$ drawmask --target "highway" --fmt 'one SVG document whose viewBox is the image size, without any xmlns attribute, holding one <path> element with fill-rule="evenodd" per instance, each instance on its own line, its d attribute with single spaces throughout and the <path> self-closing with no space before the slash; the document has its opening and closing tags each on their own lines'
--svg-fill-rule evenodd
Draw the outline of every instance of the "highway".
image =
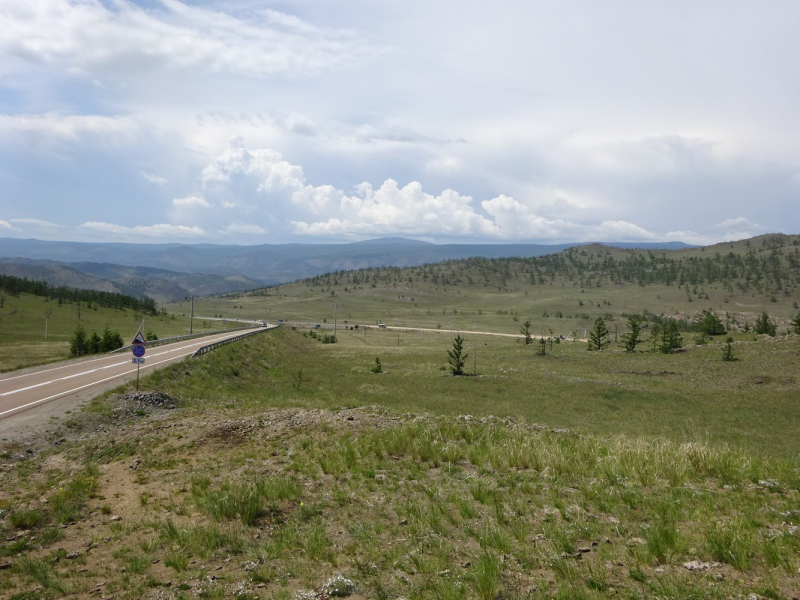
<svg viewBox="0 0 800 600">
<path fill-rule="evenodd" d="M 65 397 L 113 380 L 134 376 L 138 367 L 132 363 L 132 355 L 130 350 L 57 365 L 47 365 L 19 374 L 13 371 L 0 376 L 0 420 L 53 400 Z M 193 354 L 198 348 L 242 334 L 244 331 L 239 330 L 146 348 L 145 364 L 141 366 L 141 374 L 165 366 L 172 362 Z"/>
</svg>

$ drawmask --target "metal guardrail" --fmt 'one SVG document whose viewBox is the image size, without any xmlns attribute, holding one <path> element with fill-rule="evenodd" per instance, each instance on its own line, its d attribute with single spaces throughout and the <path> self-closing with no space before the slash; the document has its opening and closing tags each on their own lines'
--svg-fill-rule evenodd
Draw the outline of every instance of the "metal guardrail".
<svg viewBox="0 0 800 600">
<path fill-rule="evenodd" d="M 194 358 L 216 349 L 222 346 L 265 331 L 272 330 L 280 326 L 280 324 L 276 324 L 265 327 L 258 327 L 258 330 L 249 331 L 240 335 L 203 346 L 197 349 L 194 354 L 192 354 L 190 358 Z"/>
<path fill-rule="evenodd" d="M 147 341 L 147 347 L 152 347 L 165 344 L 207 336 L 236 331 L 256 328 L 263 329 L 263 327 L 256 325 L 242 327 L 225 329 L 186 335 L 149 341 Z M 112 353 L 116 353 L 132 349 L 132 345 L 127 345 L 110 352 Z"/>
</svg>

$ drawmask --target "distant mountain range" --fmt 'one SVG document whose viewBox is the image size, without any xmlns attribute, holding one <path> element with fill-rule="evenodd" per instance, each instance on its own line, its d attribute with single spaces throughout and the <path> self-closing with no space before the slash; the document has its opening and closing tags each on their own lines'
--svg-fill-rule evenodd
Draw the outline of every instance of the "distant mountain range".
<svg viewBox="0 0 800 600">
<path fill-rule="evenodd" d="M 161 302 L 182 298 L 189 295 L 204 295 L 238 291 L 288 282 L 333 271 L 385 266 L 403 267 L 478 256 L 487 258 L 530 257 L 556 253 L 579 244 L 541 245 L 535 244 L 435 244 L 401 238 L 384 238 L 344 244 L 288 244 L 245 246 L 202 244 L 150 244 L 57 242 L 32 239 L 0 238 L 0 273 L 43 280 L 51 284 L 119 292 L 138 296 L 147 295 Z M 681 249 L 689 246 L 680 242 L 650 244 L 605 243 L 622 248 Z"/>
<path fill-rule="evenodd" d="M 166 303 L 194 295 L 200 296 L 248 290 L 261 287 L 262 283 L 239 275 L 225 276 L 196 273 L 183 273 L 146 267 L 134 267 L 104 263 L 61 263 L 55 261 L 0 257 L 0 274 L 11 275 L 35 280 L 46 281 L 49 285 L 126 294 L 136 297 L 151 297 L 159 303 Z"/>
</svg>

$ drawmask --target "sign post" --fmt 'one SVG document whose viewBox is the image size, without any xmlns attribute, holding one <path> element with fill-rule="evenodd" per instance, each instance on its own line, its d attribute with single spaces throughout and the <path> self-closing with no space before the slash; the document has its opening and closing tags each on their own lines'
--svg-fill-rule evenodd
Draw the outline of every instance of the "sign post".
<svg viewBox="0 0 800 600">
<path fill-rule="evenodd" d="M 139 380 L 140 366 L 145 363 L 145 358 L 144 360 L 146 341 L 141 332 L 137 332 L 136 336 L 132 342 L 132 352 L 133 356 L 132 363 L 137 365 L 137 381 L 136 385 L 137 393 L 139 390 Z"/>
</svg>

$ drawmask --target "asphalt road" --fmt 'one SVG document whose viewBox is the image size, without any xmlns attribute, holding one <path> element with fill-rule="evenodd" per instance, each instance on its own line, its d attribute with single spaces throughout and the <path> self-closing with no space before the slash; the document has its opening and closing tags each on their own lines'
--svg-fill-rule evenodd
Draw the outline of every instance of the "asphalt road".
<svg viewBox="0 0 800 600">
<path fill-rule="evenodd" d="M 116 354 L 75 361 L 54 366 L 47 365 L 21 373 L 13 372 L 0 375 L 0 420 L 56 399 L 63 398 L 116 379 L 122 380 L 136 374 L 137 366 L 132 363 L 132 353 L 128 351 Z M 147 348 L 145 356 L 145 364 L 141 366 L 141 373 L 161 367 L 192 354 L 200 347 L 239 335 L 243 332 L 240 330 Z"/>
</svg>

